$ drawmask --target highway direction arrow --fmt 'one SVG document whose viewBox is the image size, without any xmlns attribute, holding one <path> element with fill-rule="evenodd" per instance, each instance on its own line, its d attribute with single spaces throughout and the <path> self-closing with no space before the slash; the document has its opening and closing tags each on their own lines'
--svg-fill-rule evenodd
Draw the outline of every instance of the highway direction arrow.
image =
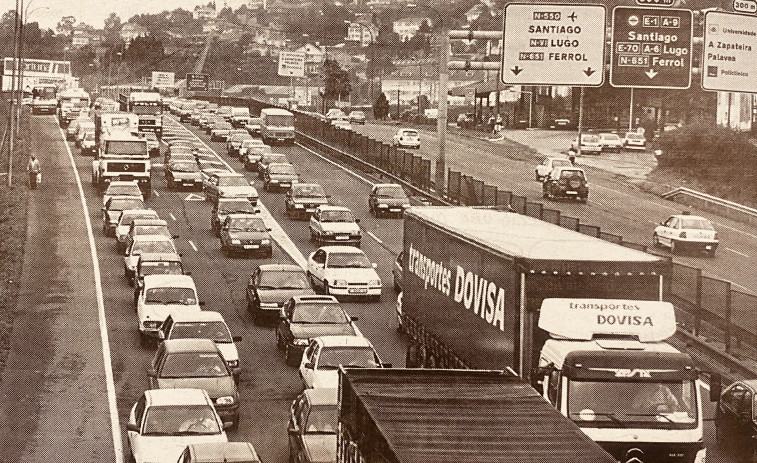
<svg viewBox="0 0 757 463">
<path fill-rule="evenodd" d="M 618 6 L 613 9 L 610 84 L 617 87 L 686 89 L 691 85 L 692 16 L 691 10 L 676 9 L 646 8 Z"/>
<path fill-rule="evenodd" d="M 600 86 L 604 79 L 604 72 L 596 72 L 604 67 L 606 7 L 599 5 L 545 4 L 508 3 L 505 9 L 501 79 L 505 85 L 545 85 Z"/>
<path fill-rule="evenodd" d="M 202 201 L 206 200 L 201 196 L 193 193 L 190 193 L 185 199 L 184 197 L 184 201 Z"/>
<path fill-rule="evenodd" d="M 716 11 L 708 11 L 705 15 L 705 21 L 702 60 L 702 87 L 707 90 L 757 93 L 757 60 L 754 55 L 757 51 L 757 17 Z"/>
</svg>

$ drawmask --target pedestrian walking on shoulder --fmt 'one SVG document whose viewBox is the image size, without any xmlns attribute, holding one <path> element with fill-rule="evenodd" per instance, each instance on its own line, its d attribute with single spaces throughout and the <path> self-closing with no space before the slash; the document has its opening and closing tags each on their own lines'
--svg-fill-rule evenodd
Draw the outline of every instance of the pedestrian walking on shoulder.
<svg viewBox="0 0 757 463">
<path fill-rule="evenodd" d="M 31 189 L 36 189 L 38 183 L 39 183 L 41 175 L 41 167 L 39 161 L 33 153 L 28 162 L 27 166 L 27 170 L 29 177 L 29 184 Z"/>
</svg>

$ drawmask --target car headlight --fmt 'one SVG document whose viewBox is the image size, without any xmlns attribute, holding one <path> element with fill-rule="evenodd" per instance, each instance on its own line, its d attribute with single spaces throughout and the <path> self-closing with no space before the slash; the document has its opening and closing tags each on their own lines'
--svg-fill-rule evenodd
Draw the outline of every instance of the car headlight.
<svg viewBox="0 0 757 463">
<path fill-rule="evenodd" d="M 276 303 L 273 303 L 269 302 L 265 303 L 261 302 L 260 305 L 261 308 L 277 308 L 280 306 Z"/>
<path fill-rule="evenodd" d="M 347 286 L 347 281 L 345 280 L 335 280 L 334 282 L 334 286 Z"/>
<path fill-rule="evenodd" d="M 381 286 L 381 280 L 379 279 L 375 279 L 377 280 L 371 280 L 368 282 L 369 286 Z"/>
<path fill-rule="evenodd" d="M 322 234 L 323 233 L 325 235 L 333 235 L 336 233 L 333 231 L 327 230 L 323 230 Z"/>
<path fill-rule="evenodd" d="M 269 179 L 269 182 L 272 183 L 279 183 L 279 180 L 277 179 Z"/>
<path fill-rule="evenodd" d="M 298 209 L 303 209 L 304 207 L 303 205 L 299 204 L 295 204 L 294 207 Z"/>
<path fill-rule="evenodd" d="M 300 346 L 305 346 L 309 345 L 310 341 L 308 338 L 297 338 L 293 340 L 293 345 Z"/>
<path fill-rule="evenodd" d="M 264 239 L 262 240 L 261 241 L 261 245 L 268 245 L 270 244 L 270 240 L 268 239 Z"/>
<path fill-rule="evenodd" d="M 239 365 L 239 360 L 230 360 L 232 361 L 227 361 L 228 366 L 231 368 L 237 368 Z"/>
<path fill-rule="evenodd" d="M 160 326 L 162 322 L 158 321 L 154 321 L 148 320 L 143 322 L 143 327 L 146 329 L 156 329 Z"/>
<path fill-rule="evenodd" d="M 402 206 L 403 208 L 407 208 L 411 207 L 411 204 L 403 204 Z"/>
<path fill-rule="evenodd" d="M 382 208 L 388 208 L 388 205 L 386 204 L 378 204 L 377 207 Z"/>
<path fill-rule="evenodd" d="M 231 242 L 231 244 L 237 244 L 237 245 L 241 244 L 241 241 L 238 239 L 232 239 Z"/>
<path fill-rule="evenodd" d="M 216 399 L 216 404 L 219 405 L 232 405 L 236 402 L 233 396 L 224 396 Z"/>
</svg>

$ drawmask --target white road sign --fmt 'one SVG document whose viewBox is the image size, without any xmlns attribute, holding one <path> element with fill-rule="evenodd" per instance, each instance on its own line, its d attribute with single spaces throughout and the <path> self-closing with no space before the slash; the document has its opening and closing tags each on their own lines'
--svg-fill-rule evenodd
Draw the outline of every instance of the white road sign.
<svg viewBox="0 0 757 463">
<path fill-rule="evenodd" d="M 757 17 L 749 15 L 738 14 L 714 11 L 708 11 L 705 15 L 705 20 L 702 63 L 702 87 L 706 90 L 757 93 L 757 61 L 754 56 L 757 51 Z"/>
<path fill-rule="evenodd" d="M 508 3 L 506 7 L 503 35 L 503 47 L 501 77 L 505 85 L 545 85 L 600 86 L 604 79 L 604 69 L 606 17 L 605 7 L 599 5 L 541 4 Z"/>
<path fill-rule="evenodd" d="M 151 81 L 152 83 L 152 87 L 163 88 L 169 88 L 174 87 L 175 83 L 175 72 L 168 72 L 152 71 L 152 77 Z"/>
<path fill-rule="evenodd" d="M 305 53 L 297 52 L 281 51 L 279 55 L 278 70 L 278 74 L 282 76 L 304 77 L 305 63 Z"/>
</svg>

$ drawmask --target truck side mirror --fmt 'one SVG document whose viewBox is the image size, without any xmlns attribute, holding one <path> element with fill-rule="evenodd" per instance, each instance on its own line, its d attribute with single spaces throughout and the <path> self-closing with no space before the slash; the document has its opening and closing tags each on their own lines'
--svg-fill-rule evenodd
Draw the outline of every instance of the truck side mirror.
<svg viewBox="0 0 757 463">
<path fill-rule="evenodd" d="M 722 378 L 721 374 L 717 373 L 711 372 L 709 376 L 710 376 L 710 385 L 709 398 L 711 402 L 717 402 L 721 396 L 722 390 Z"/>
</svg>

